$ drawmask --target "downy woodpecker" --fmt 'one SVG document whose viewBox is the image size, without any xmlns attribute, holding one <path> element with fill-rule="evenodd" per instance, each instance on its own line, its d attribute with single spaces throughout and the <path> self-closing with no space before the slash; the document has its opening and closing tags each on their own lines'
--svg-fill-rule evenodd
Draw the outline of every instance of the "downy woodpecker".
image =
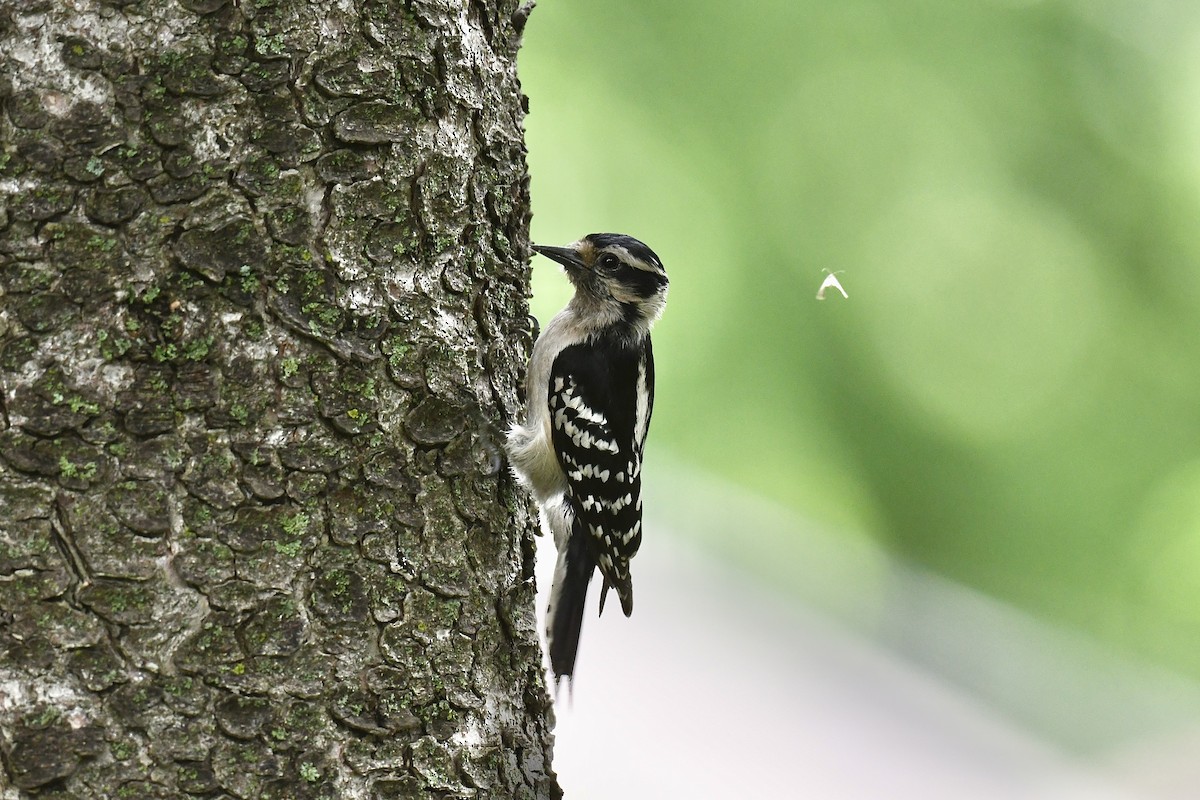
<svg viewBox="0 0 1200 800">
<path fill-rule="evenodd" d="M 531 490 L 554 537 L 558 554 L 547 615 L 547 638 L 552 670 L 558 680 L 573 675 L 588 584 L 597 566 L 602 576 L 601 614 L 609 588 L 615 590 L 625 616 L 631 615 L 633 598 L 629 563 L 640 547 L 642 533 L 641 466 L 654 397 L 654 369 L 650 331 L 665 305 L 669 281 L 661 261 L 649 247 L 628 235 L 593 233 L 566 247 L 533 246 L 533 250 L 562 264 L 576 291 L 571 301 L 546 327 L 533 348 L 526 379 L 527 406 L 523 423 L 512 426 L 506 445 L 515 474 Z"/>
</svg>

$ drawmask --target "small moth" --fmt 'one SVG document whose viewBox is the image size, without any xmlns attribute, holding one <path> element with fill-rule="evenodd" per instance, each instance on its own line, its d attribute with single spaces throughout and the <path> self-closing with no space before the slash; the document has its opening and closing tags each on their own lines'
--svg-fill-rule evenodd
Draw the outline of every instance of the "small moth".
<svg viewBox="0 0 1200 800">
<path fill-rule="evenodd" d="M 829 272 L 816 293 L 816 299 L 821 300 L 825 300 L 825 293 L 826 289 L 831 287 L 837 290 L 844 298 L 848 299 L 848 295 L 836 277 L 836 273 Z"/>
</svg>

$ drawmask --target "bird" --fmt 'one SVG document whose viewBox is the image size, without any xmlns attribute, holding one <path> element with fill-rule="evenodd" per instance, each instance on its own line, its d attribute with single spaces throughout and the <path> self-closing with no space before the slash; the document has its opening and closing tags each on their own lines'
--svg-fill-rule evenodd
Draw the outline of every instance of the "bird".
<svg viewBox="0 0 1200 800">
<path fill-rule="evenodd" d="M 545 328 L 534 344 L 526 373 L 526 405 L 523 418 L 509 429 L 505 446 L 513 473 L 531 492 L 554 539 L 557 556 L 547 612 L 547 649 L 556 684 L 574 675 L 588 586 L 597 568 L 603 581 L 599 609 L 602 615 L 609 589 L 614 590 L 626 618 L 633 612 L 633 595 L 630 564 L 642 541 L 642 463 L 654 402 L 654 363 L 650 331 L 665 309 L 669 283 L 661 258 L 642 241 L 621 233 L 592 233 L 565 247 L 532 245 L 533 251 L 560 264 L 574 288 L 573 297 Z"/>
</svg>

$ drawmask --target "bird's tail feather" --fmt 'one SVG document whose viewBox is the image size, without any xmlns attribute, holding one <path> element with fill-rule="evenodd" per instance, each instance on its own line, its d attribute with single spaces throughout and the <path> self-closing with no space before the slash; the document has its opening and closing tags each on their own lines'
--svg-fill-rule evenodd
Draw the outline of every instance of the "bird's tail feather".
<svg viewBox="0 0 1200 800">
<path fill-rule="evenodd" d="M 573 675 L 579 641 L 588 586 L 595 568 L 595 562 L 588 549 L 585 537 L 578 535 L 568 537 L 565 547 L 559 550 L 553 580 L 547 616 L 547 640 L 552 670 L 557 680 Z M 567 518 L 571 524 L 575 524 L 575 520 Z"/>
</svg>

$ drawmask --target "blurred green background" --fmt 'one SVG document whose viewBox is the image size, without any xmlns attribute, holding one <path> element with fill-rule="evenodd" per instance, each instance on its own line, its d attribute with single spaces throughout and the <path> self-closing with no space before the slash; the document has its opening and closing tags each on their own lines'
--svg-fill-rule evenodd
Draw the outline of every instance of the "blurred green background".
<svg viewBox="0 0 1200 800">
<path fill-rule="evenodd" d="M 536 242 L 560 245 L 597 230 L 641 237 L 662 257 L 672 278 L 670 303 L 655 333 L 659 394 L 649 455 L 704 469 L 786 505 L 843 537 L 871 537 L 899 556 L 1128 652 L 1200 677 L 1200 90 L 1200 5 L 1189 2 L 778 2 L 631 0 L 576 4 L 546 0 L 532 13 L 519 68 L 531 109 L 527 124 Z M 732 529 L 714 545 L 786 575 L 787 541 L 758 548 L 756 529 Z M 544 323 L 568 299 L 567 284 L 550 261 L 535 261 L 533 311 Z M 825 270 L 836 271 L 850 298 L 814 299 Z"/>
</svg>

